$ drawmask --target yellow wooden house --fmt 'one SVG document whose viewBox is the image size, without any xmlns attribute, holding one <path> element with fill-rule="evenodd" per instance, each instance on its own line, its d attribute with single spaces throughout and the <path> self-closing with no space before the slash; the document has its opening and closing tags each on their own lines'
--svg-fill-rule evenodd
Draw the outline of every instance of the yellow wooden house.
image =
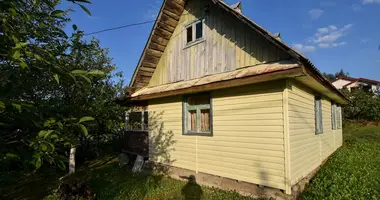
<svg viewBox="0 0 380 200">
<path fill-rule="evenodd" d="M 298 183 L 309 176 L 316 169 L 338 148 L 342 145 L 341 105 L 347 103 L 347 99 L 323 77 L 310 60 L 281 41 L 279 34 L 272 34 L 243 15 L 241 3 L 229 5 L 220 0 L 165 0 L 163 4 L 131 81 L 126 101 L 139 106 L 139 117 L 144 125 L 141 129 L 149 131 L 149 159 L 153 162 L 173 168 L 172 172 L 199 174 L 204 176 L 202 183 L 235 189 L 222 184 L 224 180 L 234 181 L 238 184 L 248 184 L 277 189 L 287 195 L 291 195 Z M 131 112 L 130 122 L 134 118 Z"/>
</svg>

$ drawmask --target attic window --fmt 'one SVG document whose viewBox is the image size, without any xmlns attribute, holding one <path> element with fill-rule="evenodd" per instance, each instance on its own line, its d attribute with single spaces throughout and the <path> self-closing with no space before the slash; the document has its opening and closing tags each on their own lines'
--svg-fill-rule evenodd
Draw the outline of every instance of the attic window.
<svg viewBox="0 0 380 200">
<path fill-rule="evenodd" d="M 192 45 L 202 41 L 204 40 L 204 36 L 203 25 L 204 24 L 203 20 L 198 20 L 196 21 L 191 23 L 187 25 L 186 26 L 186 46 Z"/>
</svg>

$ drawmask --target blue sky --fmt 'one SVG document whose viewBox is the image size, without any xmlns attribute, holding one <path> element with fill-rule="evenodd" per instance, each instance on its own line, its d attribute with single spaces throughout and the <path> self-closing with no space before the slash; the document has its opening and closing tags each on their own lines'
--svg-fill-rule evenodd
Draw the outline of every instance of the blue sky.
<svg viewBox="0 0 380 200">
<path fill-rule="evenodd" d="M 283 41 L 302 52 L 323 72 L 333 73 L 343 69 L 349 72 L 351 76 L 380 80 L 380 28 L 378 20 L 380 19 L 380 0 L 289 0 L 285 1 L 273 0 L 243 0 L 243 13 L 257 23 L 272 33 L 280 32 Z M 154 20 L 163 0 L 141 0 L 137 1 L 127 0 L 114 0 L 110 1 L 98 0 L 92 0 L 92 4 L 86 6 L 91 10 L 93 16 L 89 16 L 73 4 L 64 3 L 63 8 L 71 7 L 76 11 L 70 14 L 73 23 L 86 33 L 143 21 Z M 100 40 L 101 46 L 109 49 L 111 58 L 119 71 L 123 71 L 125 82 L 129 82 L 150 33 L 153 23 L 96 34 L 92 36 L 86 36 L 87 40 L 93 37 Z M 238 0 L 224 0 L 231 5 Z M 71 32 L 71 25 L 66 31 Z"/>
</svg>

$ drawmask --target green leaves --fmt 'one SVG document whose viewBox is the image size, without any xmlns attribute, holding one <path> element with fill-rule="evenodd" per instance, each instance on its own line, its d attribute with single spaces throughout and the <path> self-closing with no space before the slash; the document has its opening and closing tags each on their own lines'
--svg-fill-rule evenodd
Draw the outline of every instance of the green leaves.
<svg viewBox="0 0 380 200">
<path fill-rule="evenodd" d="M 14 153 L 6 153 L 6 156 L 5 154 L 6 158 L 11 159 L 20 159 L 20 156 Z"/>
<path fill-rule="evenodd" d="M 42 163 L 42 161 L 40 157 L 38 158 L 36 158 L 34 164 L 36 169 L 39 169 L 41 167 Z"/>
<path fill-rule="evenodd" d="M 78 28 L 76 24 L 73 24 L 72 26 L 74 31 L 76 31 Z"/>
<path fill-rule="evenodd" d="M 59 75 L 58 74 L 54 74 L 54 78 L 58 84 L 60 83 L 59 80 Z"/>
<path fill-rule="evenodd" d="M 13 60 L 18 60 L 16 61 L 20 60 L 20 55 L 21 55 L 19 50 L 16 50 L 12 52 L 11 57 Z"/>
<path fill-rule="evenodd" d="M 54 17 L 60 18 L 64 16 L 65 12 L 61 10 L 57 10 L 53 11 L 50 15 Z"/>
<path fill-rule="evenodd" d="M 50 134 L 54 132 L 54 130 L 42 130 L 38 133 L 38 137 L 43 138 L 47 138 Z"/>
<path fill-rule="evenodd" d="M 79 5 L 87 14 L 91 16 L 91 12 L 84 6 L 80 4 Z"/>
<path fill-rule="evenodd" d="M 87 73 L 90 75 L 105 75 L 105 73 L 103 71 L 99 70 L 92 70 Z"/>
<path fill-rule="evenodd" d="M 5 105 L 1 100 L 0 102 L 0 110 L 4 110 L 5 109 Z"/>
<path fill-rule="evenodd" d="M 21 105 L 16 103 L 12 103 L 13 108 L 15 108 L 20 114 L 22 111 Z"/>
<path fill-rule="evenodd" d="M 81 74 L 87 74 L 87 71 L 83 70 L 75 70 L 71 71 L 71 73 L 76 75 Z"/>
<path fill-rule="evenodd" d="M 78 124 L 78 126 L 82 132 L 85 136 L 88 136 L 88 131 L 86 127 L 82 124 Z"/>
<path fill-rule="evenodd" d="M 88 121 L 92 121 L 95 119 L 92 117 L 87 116 L 82 118 L 81 118 L 79 122 L 80 123 Z"/>
</svg>

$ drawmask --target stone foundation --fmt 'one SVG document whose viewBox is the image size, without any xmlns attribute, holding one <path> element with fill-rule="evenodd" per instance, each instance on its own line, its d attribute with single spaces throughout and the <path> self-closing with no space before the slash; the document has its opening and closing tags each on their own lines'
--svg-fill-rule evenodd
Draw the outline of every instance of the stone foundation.
<svg viewBox="0 0 380 200">
<path fill-rule="evenodd" d="M 197 172 L 191 170 L 155 163 L 149 163 L 148 166 L 157 172 L 162 172 L 174 179 L 186 181 L 190 175 L 194 175 L 198 184 L 213 187 L 219 188 L 225 190 L 235 191 L 245 196 L 250 196 L 256 198 L 264 198 L 282 200 L 295 200 L 300 198 L 301 194 L 305 189 L 313 176 L 317 173 L 320 167 L 317 168 L 312 172 L 308 175 L 302 179 L 296 184 L 292 186 L 292 194 L 290 195 L 285 194 L 283 190 L 278 189 L 246 182 L 218 176 L 200 172 L 196 173 Z M 321 166 L 328 160 L 326 159 Z"/>
</svg>

